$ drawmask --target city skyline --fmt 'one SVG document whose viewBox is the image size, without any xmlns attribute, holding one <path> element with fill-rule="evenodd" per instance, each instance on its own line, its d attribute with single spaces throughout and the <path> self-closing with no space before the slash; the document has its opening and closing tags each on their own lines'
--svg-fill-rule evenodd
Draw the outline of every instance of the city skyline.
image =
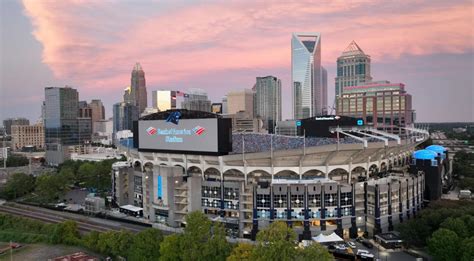
<svg viewBox="0 0 474 261">
<path fill-rule="evenodd" d="M 112 115 L 112 104 L 121 100 L 122 91 L 129 83 L 129 69 L 137 60 L 147 70 L 147 90 L 169 89 L 185 91 L 190 88 L 201 88 L 209 92 L 212 102 L 219 102 L 221 97 L 231 90 L 251 88 L 257 76 L 274 75 L 282 80 L 282 97 L 291 97 L 291 33 L 301 31 L 320 31 L 324 41 L 322 52 L 322 64 L 328 71 L 328 106 L 334 99 L 334 85 L 336 59 L 351 41 L 355 40 L 372 59 L 372 79 L 403 83 L 414 98 L 413 104 L 417 114 L 417 121 L 473 121 L 473 60 L 472 5 L 467 1 L 444 3 L 440 1 L 422 1 L 414 4 L 407 2 L 377 6 L 370 2 L 347 3 L 343 2 L 332 2 L 325 5 L 311 5 L 306 3 L 288 4 L 276 2 L 270 5 L 247 2 L 228 4 L 209 4 L 197 5 L 180 3 L 149 6 L 145 5 L 134 6 L 127 2 L 108 4 L 98 2 L 85 5 L 78 2 L 70 4 L 34 1 L 2 1 L 2 37 L 11 41 L 2 41 L 1 118 L 24 116 L 34 122 L 39 117 L 44 87 L 69 85 L 79 90 L 81 100 L 102 99 L 106 108 L 106 118 Z M 291 99 L 283 99 L 283 118 L 291 118 Z M 181 25 L 171 23 L 185 16 L 191 18 Z M 287 15 L 290 22 L 277 22 L 278 15 Z M 288 9 L 297 10 L 294 14 L 286 14 Z M 120 22 L 115 23 L 114 17 L 121 17 Z M 82 11 L 89 12 L 87 16 L 80 16 Z M 209 16 L 211 11 L 220 15 Z M 432 106 L 433 102 L 444 106 Z M 194 31 L 191 36 L 186 30 Z M 105 23 L 100 28 L 95 25 Z M 30 77 L 17 77 L 24 74 Z M 131 12 L 119 12 L 124 9 Z"/>
</svg>

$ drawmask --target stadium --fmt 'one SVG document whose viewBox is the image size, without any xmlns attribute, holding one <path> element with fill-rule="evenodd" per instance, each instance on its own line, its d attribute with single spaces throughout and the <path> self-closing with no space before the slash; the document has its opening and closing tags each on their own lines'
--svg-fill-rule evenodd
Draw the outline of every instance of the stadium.
<svg viewBox="0 0 474 261">
<path fill-rule="evenodd" d="M 140 216 L 153 223 L 163 223 L 173 227 L 185 226 L 184 218 L 187 213 L 198 210 L 208 215 L 211 220 L 224 223 L 229 233 L 235 236 L 254 239 L 259 230 L 275 220 L 286 221 L 299 235 L 301 239 L 309 239 L 313 236 L 335 232 L 342 237 L 354 238 L 363 234 L 370 236 L 393 230 L 395 224 L 412 217 L 421 209 L 425 196 L 425 173 L 413 154 L 418 146 L 428 138 L 427 130 L 412 128 L 405 128 L 402 135 L 396 135 L 358 124 L 351 126 L 332 125 L 326 128 L 336 139 L 325 133 L 320 137 L 312 135 L 290 136 L 250 133 L 233 133 L 230 121 L 217 114 L 183 110 L 173 110 L 144 116 L 135 124 L 133 146 L 119 146 L 129 161 L 114 163 L 113 168 L 113 203 L 131 215 Z M 430 162 L 437 161 L 441 164 L 448 156 L 431 155 Z M 445 168 L 443 173 L 451 172 Z"/>
</svg>

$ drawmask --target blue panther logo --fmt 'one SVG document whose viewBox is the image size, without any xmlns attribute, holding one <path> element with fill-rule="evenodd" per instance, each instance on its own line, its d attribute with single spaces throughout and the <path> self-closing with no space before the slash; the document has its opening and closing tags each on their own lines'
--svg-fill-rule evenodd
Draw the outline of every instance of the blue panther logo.
<svg viewBox="0 0 474 261">
<path fill-rule="evenodd" d="M 171 112 L 168 116 L 166 120 L 166 122 L 170 122 L 175 124 L 178 125 L 180 117 L 181 117 L 181 113 L 178 111 L 173 111 L 175 112 Z"/>
</svg>

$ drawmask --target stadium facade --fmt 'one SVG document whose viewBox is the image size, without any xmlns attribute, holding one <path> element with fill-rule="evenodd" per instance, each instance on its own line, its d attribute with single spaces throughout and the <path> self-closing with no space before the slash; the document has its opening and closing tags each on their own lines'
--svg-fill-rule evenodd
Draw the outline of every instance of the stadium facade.
<svg viewBox="0 0 474 261">
<path fill-rule="evenodd" d="M 414 171 L 411 175 L 407 170 L 412 162 L 411 156 L 415 149 L 428 136 L 425 130 L 411 129 L 412 134 L 402 137 L 362 127 L 352 130 L 335 129 L 340 138 L 297 137 L 263 134 L 242 134 L 222 135 L 221 132 L 231 131 L 229 123 L 216 114 L 181 110 L 174 110 L 154 114 L 141 118 L 134 131 L 135 148 L 123 149 L 129 161 L 114 163 L 113 168 L 113 203 L 119 206 L 133 205 L 139 208 L 139 213 L 153 223 L 163 223 L 175 227 L 184 226 L 186 213 L 198 210 L 208 215 L 212 220 L 224 223 L 229 232 L 241 237 L 255 238 L 257 232 L 276 219 L 285 221 L 303 238 L 309 239 L 314 234 L 335 232 L 341 236 L 353 238 L 365 233 L 370 236 L 392 230 L 395 224 L 415 216 L 422 206 L 425 189 L 425 175 L 423 171 Z M 201 126 L 200 134 L 187 133 L 195 125 Z M 177 112 L 181 113 L 178 124 L 169 121 Z M 206 134 L 213 132 L 212 127 L 219 131 L 218 137 Z M 167 147 L 166 140 L 171 141 L 175 147 Z M 177 140 L 184 144 L 175 144 Z M 176 137 L 167 138 L 171 134 Z"/>
</svg>

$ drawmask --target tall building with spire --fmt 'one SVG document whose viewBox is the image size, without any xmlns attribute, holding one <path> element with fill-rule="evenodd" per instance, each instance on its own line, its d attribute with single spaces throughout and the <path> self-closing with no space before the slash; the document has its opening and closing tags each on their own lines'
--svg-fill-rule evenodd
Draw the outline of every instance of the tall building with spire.
<svg viewBox="0 0 474 261">
<path fill-rule="evenodd" d="M 365 85 L 373 80 L 370 73 L 370 56 L 365 54 L 355 41 L 352 41 L 349 45 L 343 52 L 341 56 L 337 60 L 337 76 L 335 79 L 335 93 L 336 97 L 343 94 L 344 87 L 351 86 Z"/>
<path fill-rule="evenodd" d="M 325 87 L 323 85 L 321 61 L 321 33 L 293 33 L 292 37 L 291 46 L 292 50 L 291 54 L 292 66 L 292 83 L 293 105 L 293 119 L 299 119 L 306 118 L 322 114 L 325 106 L 323 95 L 328 92 L 322 89 Z"/>
<path fill-rule="evenodd" d="M 123 95 L 124 102 L 138 107 L 139 113 L 143 112 L 147 106 L 147 92 L 146 87 L 145 74 L 140 64 L 141 63 L 136 63 L 132 71 L 131 78 L 131 85 L 125 89 L 124 96 Z"/>
</svg>

